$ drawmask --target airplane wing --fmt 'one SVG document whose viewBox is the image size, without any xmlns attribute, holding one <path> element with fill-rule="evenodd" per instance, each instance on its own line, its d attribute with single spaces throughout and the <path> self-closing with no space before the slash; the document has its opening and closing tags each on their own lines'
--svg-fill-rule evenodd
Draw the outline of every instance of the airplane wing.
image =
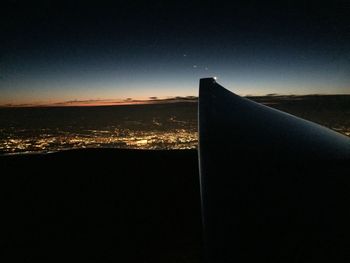
<svg viewBox="0 0 350 263">
<path fill-rule="evenodd" d="M 346 262 L 350 260 L 350 212 L 349 208 L 350 196 L 350 142 L 349 138 L 327 128 L 284 112 L 262 105 L 241 97 L 220 86 L 213 78 L 200 79 L 199 102 L 199 160 L 203 221 L 206 257 L 207 262 Z"/>
</svg>

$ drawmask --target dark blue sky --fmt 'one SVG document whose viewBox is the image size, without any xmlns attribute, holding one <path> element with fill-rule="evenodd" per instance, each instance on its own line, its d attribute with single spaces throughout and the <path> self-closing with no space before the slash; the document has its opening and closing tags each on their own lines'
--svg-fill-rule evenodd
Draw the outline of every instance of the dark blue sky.
<svg viewBox="0 0 350 263">
<path fill-rule="evenodd" d="M 286 1 L 281 2 L 253 1 L 236 2 L 230 4 L 217 1 L 162 1 L 132 1 L 95 2 L 33 1 L 5 1 L 1 9 L 0 78 L 0 104 L 44 103 L 81 100 L 138 98 L 197 95 L 198 81 L 200 77 L 217 76 L 220 83 L 238 94 L 261 95 L 271 93 L 289 94 L 340 93 L 350 93 L 350 5 L 348 1 Z"/>
</svg>

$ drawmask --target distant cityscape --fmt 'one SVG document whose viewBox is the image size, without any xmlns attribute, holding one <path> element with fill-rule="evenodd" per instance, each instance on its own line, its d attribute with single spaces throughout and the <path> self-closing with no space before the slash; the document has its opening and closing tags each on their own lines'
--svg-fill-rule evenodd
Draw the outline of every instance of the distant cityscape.
<svg viewBox="0 0 350 263">
<path fill-rule="evenodd" d="M 192 101 L 177 103 L 99 107 L 36 108 L 14 108 L 0 109 L 0 154 L 44 153 L 70 149 L 93 148 L 118 148 L 164 150 L 177 149 L 195 149 L 198 144 L 197 117 L 197 103 Z M 350 137 L 350 95 L 328 96 L 281 96 L 272 95 L 261 97 L 250 97 L 256 101 L 318 123 Z"/>
<path fill-rule="evenodd" d="M 0 151 L 3 153 L 20 153 L 43 152 L 48 152 L 71 149 L 94 148 L 117 148 L 140 149 L 166 150 L 173 149 L 191 149 L 196 148 L 198 141 L 198 135 L 196 131 L 190 131 L 183 129 L 168 132 L 152 131 L 144 132 L 146 131 L 117 130 L 113 132 L 100 130 L 101 131 L 91 131 L 91 134 L 81 135 L 83 134 L 63 134 L 59 136 L 55 136 L 45 133 L 41 134 L 36 137 L 22 138 L 11 139 L 11 138 L 0 140 Z"/>
</svg>

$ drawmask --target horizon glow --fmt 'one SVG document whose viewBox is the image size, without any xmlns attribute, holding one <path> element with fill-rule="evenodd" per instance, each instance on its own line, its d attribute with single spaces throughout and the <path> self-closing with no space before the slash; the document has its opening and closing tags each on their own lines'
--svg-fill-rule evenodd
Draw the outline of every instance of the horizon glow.
<svg viewBox="0 0 350 263">
<path fill-rule="evenodd" d="M 0 30 L 2 40 L 0 54 L 0 105 L 13 104 L 49 104 L 77 100 L 123 100 L 127 98 L 142 100 L 152 97 L 198 96 L 199 78 L 216 76 L 221 85 L 239 95 L 264 95 L 274 93 L 288 95 L 327 94 L 350 94 L 350 40 L 347 36 L 349 16 L 339 12 L 345 9 L 337 5 L 322 5 L 312 6 L 293 4 L 288 5 L 260 2 L 253 5 L 244 3 L 213 5 L 208 2 L 200 5 L 161 2 L 151 7 L 147 4 L 138 6 L 128 3 L 99 7 L 87 4 L 74 6 L 69 3 L 60 6 L 50 3 L 40 5 L 15 3 L 3 7 L 6 27 Z"/>
</svg>

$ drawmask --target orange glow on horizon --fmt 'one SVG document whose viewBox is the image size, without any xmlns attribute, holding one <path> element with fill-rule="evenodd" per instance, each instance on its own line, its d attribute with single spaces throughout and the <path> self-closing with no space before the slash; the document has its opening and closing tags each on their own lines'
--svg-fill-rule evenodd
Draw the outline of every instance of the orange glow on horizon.
<svg viewBox="0 0 350 263">
<path fill-rule="evenodd" d="M 159 98 L 155 97 L 154 99 L 136 99 L 114 100 L 77 100 L 61 102 L 48 102 L 44 103 L 40 102 L 36 103 L 29 103 L 13 104 L 9 103 L 0 105 L 0 107 L 9 107 L 7 108 L 16 107 L 76 107 L 111 106 L 134 105 L 158 104 L 168 103 L 181 102 L 194 102 L 198 99 L 192 95 L 187 97 L 177 97 Z"/>
</svg>

